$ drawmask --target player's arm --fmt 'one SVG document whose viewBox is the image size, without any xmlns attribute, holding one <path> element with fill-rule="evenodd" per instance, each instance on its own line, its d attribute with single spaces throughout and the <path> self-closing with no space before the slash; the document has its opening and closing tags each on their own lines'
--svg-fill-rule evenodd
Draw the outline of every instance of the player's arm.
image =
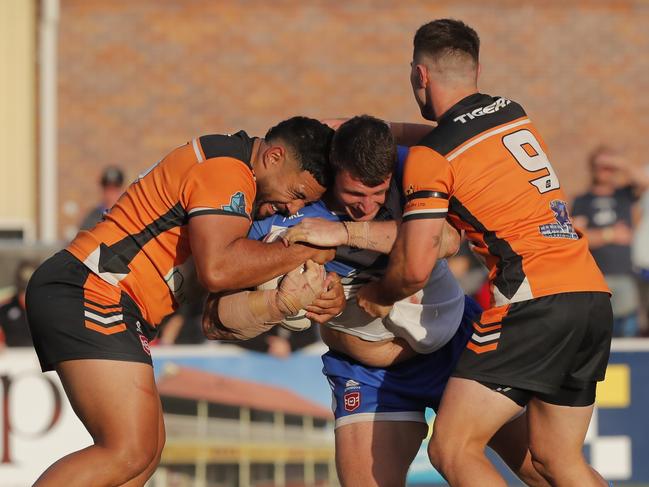
<svg viewBox="0 0 649 487">
<path fill-rule="evenodd" d="M 406 189 L 406 204 L 397 239 L 391 252 L 388 267 L 382 279 L 362 287 L 357 294 L 358 305 L 372 316 L 386 316 L 394 303 L 415 293 L 424 287 L 429 278 L 439 256 L 443 230 L 448 210 L 448 201 L 450 190 L 453 184 L 453 172 L 447 160 L 434 151 L 426 147 L 415 147 L 410 150 L 405 167 L 403 184 Z"/>
<path fill-rule="evenodd" d="M 436 125 L 402 122 L 389 122 L 391 132 L 397 144 L 405 146 L 414 146 L 433 130 Z"/>
<path fill-rule="evenodd" d="M 404 122 L 386 122 L 390 127 L 391 132 L 397 144 L 405 146 L 412 146 L 417 144 L 421 139 L 427 135 L 434 129 L 436 125 Z M 321 119 L 320 121 L 335 130 L 336 130 L 350 118 L 339 117 L 335 118 Z"/>
<path fill-rule="evenodd" d="M 215 215 L 202 215 L 190 219 L 189 224 L 190 243 L 198 277 L 203 286 L 213 293 L 252 287 L 289 272 L 309 259 L 322 263 L 332 259 L 335 251 L 328 249 L 319 249 L 303 245 L 286 247 L 282 242 L 264 243 L 246 238 L 249 226 L 249 219 L 235 216 Z"/>
<path fill-rule="evenodd" d="M 322 218 L 305 218 L 299 223 L 289 228 L 283 238 L 291 244 L 301 242 L 323 247 L 334 247 L 342 245 L 346 245 L 358 248 L 377 251 L 385 254 L 389 253 L 396 238 L 397 232 L 397 224 L 393 221 L 349 222 L 332 221 Z"/>
<path fill-rule="evenodd" d="M 305 218 L 298 224 L 290 228 L 283 237 L 290 243 L 302 242 L 324 247 L 332 247 L 342 245 L 389 254 L 392 249 L 397 236 L 398 224 L 394 221 L 339 222 L 332 221 L 321 218 Z M 442 238 L 440 244 L 440 258 L 452 256 L 458 251 L 461 239 L 458 231 L 446 221 L 442 231 Z"/>
<path fill-rule="evenodd" d="M 288 272 L 309 259 L 321 262 L 327 258 L 333 258 L 333 251 L 325 255 L 317 249 L 305 247 L 287 248 L 280 242 L 276 244 L 266 244 L 246 239 L 250 225 L 253 203 L 256 193 L 254 177 L 249 167 L 241 161 L 231 158 L 214 158 L 195 165 L 188 174 L 182 186 L 181 203 L 189 218 L 188 227 L 189 240 L 198 277 L 202 285 L 210 292 L 219 292 L 249 288 Z"/>
<path fill-rule="evenodd" d="M 209 295 L 205 305 L 202 323 L 203 333 L 208 339 L 229 341 L 246 340 L 254 337 L 271 328 L 285 317 L 295 315 L 299 310 L 311 305 L 322 292 L 326 283 L 324 273 L 324 267 L 312 261 L 307 261 L 304 273 L 299 266 L 284 277 L 278 289 L 270 290 L 240 291 L 233 293 L 214 293 Z"/>
<path fill-rule="evenodd" d="M 399 231 L 399 235 L 392 250 L 388 267 L 384 276 L 380 280 L 369 284 L 360 289 L 357 295 L 357 300 L 360 307 L 373 316 L 386 316 L 394 303 L 414 294 L 425 286 L 439 256 L 444 219 L 431 220 L 415 220 L 403 223 Z"/>
</svg>

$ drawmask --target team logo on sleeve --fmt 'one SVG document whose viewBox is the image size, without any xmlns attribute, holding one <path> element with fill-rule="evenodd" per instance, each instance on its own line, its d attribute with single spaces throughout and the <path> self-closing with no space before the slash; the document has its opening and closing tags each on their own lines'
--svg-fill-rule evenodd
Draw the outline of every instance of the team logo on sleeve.
<svg viewBox="0 0 649 487">
<path fill-rule="evenodd" d="M 552 200 L 550 203 L 550 208 L 554 214 L 555 222 L 538 226 L 539 230 L 542 235 L 549 238 L 562 238 L 574 240 L 579 238 L 573 227 L 568 211 L 568 206 L 566 202 L 561 200 Z"/>
<path fill-rule="evenodd" d="M 225 211 L 239 214 L 247 216 L 246 207 L 245 196 L 243 192 L 239 191 L 232 195 L 230 199 L 230 203 L 227 205 L 222 205 L 222 209 Z"/>
</svg>

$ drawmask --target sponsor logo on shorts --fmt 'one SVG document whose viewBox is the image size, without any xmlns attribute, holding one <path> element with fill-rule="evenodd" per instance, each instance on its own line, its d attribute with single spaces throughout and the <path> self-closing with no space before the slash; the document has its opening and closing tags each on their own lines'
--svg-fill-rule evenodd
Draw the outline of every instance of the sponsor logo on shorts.
<svg viewBox="0 0 649 487">
<path fill-rule="evenodd" d="M 143 349 L 145 353 L 150 356 L 151 352 L 149 342 L 147 338 L 144 335 L 138 334 Z"/>
<path fill-rule="evenodd" d="M 350 379 L 345 382 L 345 387 L 343 399 L 344 403 L 344 409 L 348 412 L 352 412 L 356 410 L 360 406 L 361 400 L 361 390 L 360 383 L 352 379 Z"/>
<path fill-rule="evenodd" d="M 356 392 L 351 392 L 345 393 L 344 398 L 344 407 L 347 412 L 352 412 L 359 408 L 361 402 L 360 391 Z"/>
</svg>

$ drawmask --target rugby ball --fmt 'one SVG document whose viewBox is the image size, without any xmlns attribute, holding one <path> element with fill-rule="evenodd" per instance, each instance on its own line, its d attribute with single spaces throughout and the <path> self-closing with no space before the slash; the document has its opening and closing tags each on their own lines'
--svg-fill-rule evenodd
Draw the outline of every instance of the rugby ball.
<svg viewBox="0 0 649 487">
<path fill-rule="evenodd" d="M 311 326 L 311 321 L 306 316 L 306 310 L 302 309 L 295 315 L 286 317 L 285 319 L 280 322 L 280 325 L 292 331 L 303 331 L 307 329 Z M 288 229 L 284 227 L 273 227 L 263 240 L 265 242 L 269 243 L 278 240 Z M 270 290 L 277 289 L 284 276 L 279 276 L 258 286 L 257 289 L 262 290 Z"/>
</svg>

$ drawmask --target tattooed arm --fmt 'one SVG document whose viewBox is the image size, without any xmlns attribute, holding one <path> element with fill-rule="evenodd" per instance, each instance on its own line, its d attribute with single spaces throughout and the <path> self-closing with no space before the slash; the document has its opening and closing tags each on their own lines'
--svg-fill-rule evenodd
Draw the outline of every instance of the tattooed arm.
<svg viewBox="0 0 649 487">
<path fill-rule="evenodd" d="M 289 243 L 302 242 L 324 247 L 332 247 L 342 245 L 347 245 L 358 248 L 375 251 L 386 254 L 390 254 L 397 236 L 398 224 L 394 221 L 344 222 L 335 222 L 319 218 L 304 218 L 301 223 L 290 228 L 284 236 Z M 458 251 L 460 243 L 460 236 L 457 230 L 446 222 L 442 230 L 440 245 L 439 257 L 443 258 L 454 255 Z"/>
<path fill-rule="evenodd" d="M 413 294 L 423 288 L 428 280 L 438 258 L 442 241 L 442 233 L 446 220 L 439 218 L 412 220 L 402 223 L 397 239 L 391 252 L 389 264 L 384 277 L 361 288 L 357 295 L 358 305 L 372 316 L 386 316 L 395 302 Z"/>
</svg>

